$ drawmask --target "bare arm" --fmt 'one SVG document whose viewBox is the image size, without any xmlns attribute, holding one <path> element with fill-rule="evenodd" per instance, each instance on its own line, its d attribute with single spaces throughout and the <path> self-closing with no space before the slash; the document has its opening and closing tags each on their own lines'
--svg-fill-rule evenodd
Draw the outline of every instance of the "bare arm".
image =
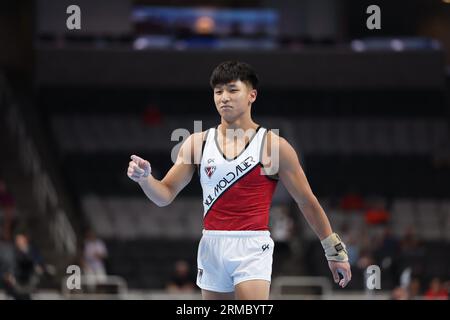
<svg viewBox="0 0 450 320">
<path fill-rule="evenodd" d="M 132 156 L 132 161 L 130 161 L 128 169 L 128 176 L 139 184 L 146 195 L 150 200 L 160 207 L 165 206 L 171 203 L 179 192 L 189 183 L 195 170 L 194 160 L 194 152 L 200 149 L 193 146 L 201 142 L 202 133 L 195 133 L 187 138 L 181 147 L 175 164 L 171 168 L 162 180 L 157 180 L 150 174 L 151 170 L 150 165 L 147 161 L 136 156 Z M 146 175 L 146 169 L 150 173 Z"/>
<path fill-rule="evenodd" d="M 318 200 L 313 193 L 298 159 L 296 152 L 288 142 L 284 138 L 279 138 L 279 160 L 280 158 L 279 175 L 280 179 L 297 204 L 307 221 L 319 238 L 321 241 L 333 233 L 328 219 Z"/>
<path fill-rule="evenodd" d="M 319 202 L 313 193 L 298 159 L 298 157 L 292 146 L 284 139 L 271 134 L 269 140 L 277 139 L 274 145 L 279 150 L 279 167 L 278 174 L 282 182 L 297 204 L 307 221 L 319 238 L 324 249 L 327 260 L 335 282 L 339 284 L 341 287 L 345 287 L 351 279 L 351 272 L 345 245 L 341 240 L 337 234 L 333 233 L 329 220 Z M 338 272 L 344 277 L 340 280 Z"/>
</svg>

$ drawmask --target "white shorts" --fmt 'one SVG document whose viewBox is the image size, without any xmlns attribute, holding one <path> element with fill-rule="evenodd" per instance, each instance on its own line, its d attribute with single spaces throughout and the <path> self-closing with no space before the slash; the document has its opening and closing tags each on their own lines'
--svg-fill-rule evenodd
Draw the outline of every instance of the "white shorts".
<svg viewBox="0 0 450 320">
<path fill-rule="evenodd" d="M 225 231 L 203 230 L 203 236 L 199 244 L 197 263 L 198 263 L 197 284 L 201 289 L 217 292 L 233 292 L 235 286 L 241 282 L 248 280 L 254 280 L 258 279 L 271 281 L 272 265 L 272 259 L 274 247 L 274 241 L 271 239 L 269 231 Z"/>
</svg>

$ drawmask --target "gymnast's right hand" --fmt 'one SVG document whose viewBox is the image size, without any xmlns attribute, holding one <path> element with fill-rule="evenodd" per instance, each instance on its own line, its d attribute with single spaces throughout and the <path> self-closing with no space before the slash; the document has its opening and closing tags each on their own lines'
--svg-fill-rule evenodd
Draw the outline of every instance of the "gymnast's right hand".
<svg viewBox="0 0 450 320">
<path fill-rule="evenodd" d="M 147 178 L 151 173 L 151 166 L 149 162 L 135 155 L 131 155 L 131 160 L 128 167 L 127 174 L 129 178 L 136 182 L 140 182 L 146 180 Z"/>
</svg>

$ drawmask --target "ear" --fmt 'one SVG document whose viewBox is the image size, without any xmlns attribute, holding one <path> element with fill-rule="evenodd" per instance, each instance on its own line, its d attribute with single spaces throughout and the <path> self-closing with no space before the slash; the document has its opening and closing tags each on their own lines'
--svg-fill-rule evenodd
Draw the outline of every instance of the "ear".
<svg viewBox="0 0 450 320">
<path fill-rule="evenodd" d="M 256 100 L 257 95 L 257 91 L 256 89 L 252 89 L 249 93 L 249 102 L 252 103 Z"/>
</svg>

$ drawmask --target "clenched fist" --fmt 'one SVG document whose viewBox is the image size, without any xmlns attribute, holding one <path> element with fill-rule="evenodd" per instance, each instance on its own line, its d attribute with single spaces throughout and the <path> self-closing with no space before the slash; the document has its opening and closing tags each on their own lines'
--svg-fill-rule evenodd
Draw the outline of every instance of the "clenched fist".
<svg viewBox="0 0 450 320">
<path fill-rule="evenodd" d="M 151 167 L 149 162 L 135 155 L 131 156 L 132 161 L 129 162 L 128 171 L 127 169 L 127 174 L 129 178 L 136 182 L 140 182 L 143 179 L 147 178 L 151 173 Z"/>
</svg>

